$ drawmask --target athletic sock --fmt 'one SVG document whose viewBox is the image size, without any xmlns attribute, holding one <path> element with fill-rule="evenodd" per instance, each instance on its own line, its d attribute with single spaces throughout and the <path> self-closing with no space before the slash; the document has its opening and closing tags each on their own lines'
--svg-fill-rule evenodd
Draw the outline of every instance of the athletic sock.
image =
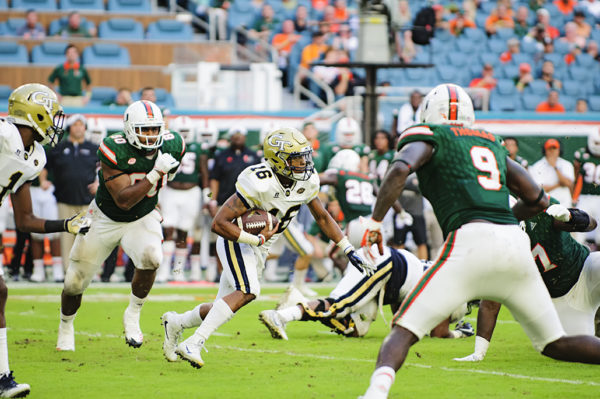
<svg viewBox="0 0 600 399">
<path fill-rule="evenodd" d="M 53 268 L 53 277 L 54 281 L 60 281 L 64 280 L 64 271 L 63 266 L 62 257 L 58 256 L 59 257 L 54 257 L 52 258 Z"/>
<path fill-rule="evenodd" d="M 218 299 L 213 304 L 211 309 L 200 326 L 190 338 L 195 342 L 205 341 L 221 326 L 227 322 L 233 317 L 234 313 L 223 299 Z"/>
<path fill-rule="evenodd" d="M 294 270 L 292 285 L 296 287 L 300 287 L 304 285 L 305 284 L 305 280 L 308 270 L 309 269 L 305 269 L 301 270 Z"/>
<path fill-rule="evenodd" d="M 32 276 L 35 276 L 40 278 L 45 281 L 45 271 L 44 260 L 42 259 L 34 259 L 33 262 L 33 271 Z"/>
<path fill-rule="evenodd" d="M 283 309 L 277 311 L 281 319 L 284 323 L 287 323 L 291 321 L 296 321 L 301 319 L 303 314 L 302 311 L 299 306 L 295 305 L 290 307 Z"/>
<path fill-rule="evenodd" d="M 130 296 L 130 302 L 127 309 L 128 309 L 135 312 L 140 313 L 143 305 L 146 300 L 146 298 L 140 298 L 131 293 Z"/>
<path fill-rule="evenodd" d="M 181 314 L 177 314 L 175 321 L 179 323 L 183 328 L 188 328 L 197 327 L 201 325 L 203 321 L 200 314 L 200 307 L 204 304 L 200 304 L 191 310 L 185 312 Z"/>
<path fill-rule="evenodd" d="M 188 248 L 175 248 L 175 256 L 173 268 L 173 273 L 174 279 L 178 279 L 183 280 L 184 278 L 184 271 L 187 259 Z"/>
<path fill-rule="evenodd" d="M 387 397 L 395 378 L 395 373 L 394 369 L 388 366 L 384 366 L 376 369 L 373 373 L 370 381 L 370 385 L 365 394 L 365 397 L 370 397 L 371 394 L 374 397 Z"/>
<path fill-rule="evenodd" d="M 157 272 L 157 276 L 160 276 L 158 280 L 165 280 L 169 277 L 171 265 L 172 258 L 175 250 L 175 243 L 173 240 L 163 241 L 163 260 Z"/>
<path fill-rule="evenodd" d="M 192 276 L 196 276 L 200 278 L 201 278 L 201 256 L 198 254 L 191 254 L 190 257 L 190 275 Z"/>
<path fill-rule="evenodd" d="M 7 338 L 7 328 L 0 328 L 0 375 L 6 374 L 10 372 L 8 355 Z"/>
</svg>

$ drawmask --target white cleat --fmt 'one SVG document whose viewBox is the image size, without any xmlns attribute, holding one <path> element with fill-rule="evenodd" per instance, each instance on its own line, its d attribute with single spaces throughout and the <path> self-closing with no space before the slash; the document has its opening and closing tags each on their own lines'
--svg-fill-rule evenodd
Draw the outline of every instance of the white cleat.
<svg viewBox="0 0 600 399">
<path fill-rule="evenodd" d="M 176 349 L 178 342 L 184 329 L 179 323 L 175 322 L 173 316 L 177 313 L 173 312 L 167 312 L 162 315 L 161 319 L 164 330 L 163 353 L 166 359 L 170 362 L 174 362 L 178 360 Z"/>
<path fill-rule="evenodd" d="M 273 338 L 280 339 L 289 340 L 285 331 L 285 323 L 281 319 L 277 311 L 273 310 L 266 310 L 259 313 L 259 320 L 268 328 Z"/>
<path fill-rule="evenodd" d="M 58 330 L 58 338 L 56 348 L 56 350 L 61 351 L 75 351 L 74 326 L 73 321 L 68 322 L 61 319 Z"/>
<path fill-rule="evenodd" d="M 200 369 L 199 368 L 203 367 L 204 363 L 201 357 L 201 351 L 204 346 L 204 341 L 202 340 L 199 342 L 193 342 L 191 337 L 186 340 L 178 344 L 175 351 L 179 356 L 182 359 L 190 363 L 192 367 Z"/>
<path fill-rule="evenodd" d="M 289 286 L 284 295 L 280 300 L 276 308 L 278 310 L 282 309 L 302 303 L 308 303 L 307 298 L 294 286 Z"/>
<path fill-rule="evenodd" d="M 183 271 L 175 271 L 174 269 L 173 274 L 173 281 L 178 282 L 185 282 L 186 280 Z"/>
<path fill-rule="evenodd" d="M 20 384 L 15 381 L 13 376 L 13 372 L 11 371 L 8 373 L 3 374 L 0 378 L 0 398 L 22 398 L 27 396 L 30 392 L 30 386 L 27 384 Z"/>
<path fill-rule="evenodd" d="M 142 346 L 143 342 L 143 335 L 139 325 L 140 313 L 138 312 L 131 311 L 129 307 L 127 307 L 124 313 L 123 320 L 124 330 L 125 336 L 125 340 L 128 345 L 134 348 L 138 348 Z"/>
<path fill-rule="evenodd" d="M 32 282 L 39 283 L 46 281 L 45 272 L 42 272 L 44 271 L 38 273 L 34 272 L 30 277 L 30 281 Z"/>
<path fill-rule="evenodd" d="M 201 270 L 191 270 L 190 275 L 190 281 L 202 281 L 202 275 Z"/>
</svg>

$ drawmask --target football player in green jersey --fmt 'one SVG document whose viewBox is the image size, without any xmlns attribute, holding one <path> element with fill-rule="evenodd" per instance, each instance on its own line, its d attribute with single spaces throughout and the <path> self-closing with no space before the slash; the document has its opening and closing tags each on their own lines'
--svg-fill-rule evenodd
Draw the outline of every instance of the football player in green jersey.
<svg viewBox="0 0 600 399">
<path fill-rule="evenodd" d="M 379 187 L 383 179 L 387 170 L 393 159 L 395 152 L 392 148 L 393 144 L 392 140 L 389 134 L 386 130 L 378 130 L 373 137 L 373 149 L 368 156 L 369 162 L 369 173 L 377 177 L 377 184 Z"/>
<path fill-rule="evenodd" d="M 593 217 L 596 218 L 600 217 L 600 129 L 597 128 L 588 135 L 587 144 L 587 148 L 582 148 L 575 152 L 575 158 L 573 162 L 575 171 L 575 180 L 576 182 L 573 197 L 577 203 L 577 207 L 585 211 Z M 591 234 L 597 246 L 600 246 L 600 229 L 597 229 Z"/>
<path fill-rule="evenodd" d="M 342 149 L 351 149 L 359 154 L 361 161 L 359 171 L 362 173 L 369 173 L 368 156 L 370 152 L 370 147 L 362 143 L 362 132 L 359 124 L 355 119 L 348 117 L 344 117 L 339 120 L 336 126 L 335 135 L 336 142 L 325 145 L 323 149 L 324 165 L 328 165 L 332 158 Z"/>
<path fill-rule="evenodd" d="M 165 131 L 163 118 L 160 110 L 154 103 L 143 100 L 131 104 L 124 113 L 124 131 L 105 138 L 99 147 L 98 156 L 101 161 L 101 167 L 98 173 L 100 183 L 95 197 L 87 211 L 93 221 L 89 235 L 77 237 L 70 254 L 70 264 L 66 273 L 62 295 L 61 311 L 57 345 L 57 350 L 75 350 L 74 329 L 73 322 L 82 299 L 82 294 L 100 268 L 102 263 L 116 246 L 120 245 L 129 256 L 135 266 L 130 301 L 123 318 L 126 343 L 135 348 L 142 346 L 143 338 L 139 325 L 141 309 L 154 283 L 155 272 L 162 262 L 162 243 L 161 216 L 157 208 L 158 192 L 166 183 L 168 178 L 172 178 L 185 152 L 185 144 L 179 134 Z"/>
<path fill-rule="evenodd" d="M 382 184 L 371 219 L 367 220 L 368 238 L 364 250 L 383 252 L 380 231 L 381 221 L 392 204 L 402 192 L 408 175 L 416 170 L 421 191 L 431 203 L 446 238 L 445 244 L 440 254 L 402 304 L 394 317 L 392 330 L 383 342 L 365 399 L 387 398 L 396 373 L 406 358 L 409 348 L 462 303 L 479 298 L 495 300 L 506 305 L 523 328 L 537 350 L 554 359 L 590 363 L 600 363 L 600 339 L 590 336 L 567 336 L 530 252 L 528 236 L 519 227 L 516 219 L 528 219 L 549 206 L 548 198 L 522 167 L 510 159 L 499 137 L 486 131 L 473 128 L 474 112 L 470 96 L 460 87 L 453 84 L 442 84 L 431 90 L 424 100 L 421 116 L 422 124 L 407 128 L 400 137 L 397 154 Z M 509 190 L 521 198 L 511 210 L 509 206 Z"/>
<path fill-rule="evenodd" d="M 581 210 L 562 206 L 556 199 L 551 198 L 551 205 L 547 210 L 521 223 L 531 240 L 531 250 L 539 271 L 549 292 L 565 332 L 570 335 L 586 334 L 594 336 L 595 330 L 594 318 L 600 303 L 600 252 L 592 252 L 586 247 L 580 244 L 571 236 L 570 231 L 592 231 L 597 225 L 596 220 Z M 460 361 L 482 361 L 488 349 L 501 305 L 496 301 L 482 300 L 477 320 L 477 334 L 474 353 L 466 357 L 454 359 Z"/>
</svg>

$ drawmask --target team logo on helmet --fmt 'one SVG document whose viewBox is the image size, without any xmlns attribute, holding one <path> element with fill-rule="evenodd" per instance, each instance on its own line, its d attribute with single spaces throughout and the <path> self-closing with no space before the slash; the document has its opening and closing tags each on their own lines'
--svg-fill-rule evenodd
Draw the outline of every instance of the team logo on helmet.
<svg viewBox="0 0 600 399">
<path fill-rule="evenodd" d="M 284 151 L 285 147 L 285 146 L 292 147 L 293 147 L 292 143 L 284 139 L 283 135 L 279 134 L 273 134 L 269 139 L 269 144 L 275 147 L 278 147 L 280 151 Z"/>
<path fill-rule="evenodd" d="M 31 101 L 39 105 L 43 105 L 51 110 L 56 102 L 50 97 L 49 97 L 47 93 L 41 91 L 37 91 L 33 93 L 32 93 L 30 97 L 31 97 Z"/>
</svg>

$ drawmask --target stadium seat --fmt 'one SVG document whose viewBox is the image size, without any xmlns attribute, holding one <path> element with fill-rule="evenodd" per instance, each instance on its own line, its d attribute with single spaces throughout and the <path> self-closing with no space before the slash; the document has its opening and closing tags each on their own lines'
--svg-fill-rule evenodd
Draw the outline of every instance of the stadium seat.
<svg viewBox="0 0 600 399">
<path fill-rule="evenodd" d="M 494 90 L 490 96 L 490 111 L 514 111 L 518 109 L 519 103 L 519 95 L 517 94 L 509 95 L 505 96 L 501 95 Z"/>
<path fill-rule="evenodd" d="M 571 46 L 572 45 L 568 43 L 560 40 L 555 40 L 554 43 L 554 50 L 555 52 L 564 56 L 565 54 L 569 53 Z"/>
<path fill-rule="evenodd" d="M 29 63 L 29 58 L 28 54 L 27 49 L 24 45 L 20 45 L 14 42 L 7 42 L 0 42 L 0 64 L 18 64 L 20 65 Z"/>
<path fill-rule="evenodd" d="M 469 54 L 475 52 L 478 46 L 475 43 L 475 42 L 467 38 L 459 38 L 455 43 L 455 47 L 458 52 L 464 54 Z"/>
<path fill-rule="evenodd" d="M 48 41 L 50 42 L 45 42 L 32 48 L 31 53 L 31 59 L 33 64 L 40 65 L 49 65 L 54 66 L 61 64 L 65 61 L 65 50 L 68 44 L 69 43 L 63 42 L 58 42 Z"/>
<path fill-rule="evenodd" d="M 584 92 L 581 87 L 579 82 L 574 80 L 564 80 L 562 83 L 562 91 L 564 94 L 576 97 L 580 96 L 582 92 Z"/>
<path fill-rule="evenodd" d="M 0 36 L 3 36 L 7 34 L 6 31 L 6 24 L 4 22 L 0 22 Z"/>
<path fill-rule="evenodd" d="M 481 28 L 485 28 L 485 24 L 488 17 L 488 15 L 480 12 L 478 12 L 475 17 L 475 21 L 474 21 L 477 27 Z"/>
<path fill-rule="evenodd" d="M 519 74 L 519 68 L 517 65 L 511 64 L 505 64 L 500 67 L 500 73 L 497 73 L 496 76 L 508 79 L 512 79 L 518 76 Z"/>
<path fill-rule="evenodd" d="M 228 13 L 227 24 L 228 28 L 232 33 L 236 28 L 240 27 L 244 27 L 249 28 L 254 20 L 256 16 L 251 12 L 241 12 L 233 10 Z"/>
<path fill-rule="evenodd" d="M 485 32 L 483 29 L 475 28 L 466 28 L 463 32 L 464 37 L 470 39 L 468 40 L 476 41 L 483 44 L 487 39 Z"/>
<path fill-rule="evenodd" d="M 526 94 L 528 93 L 521 95 L 522 105 L 524 110 L 529 111 L 535 111 L 535 110 L 540 103 L 546 100 L 546 97 L 534 94 Z"/>
<path fill-rule="evenodd" d="M 437 81 L 440 83 L 453 83 L 457 81 L 458 73 L 458 69 L 457 69 L 451 65 L 439 65 L 436 67 Z"/>
<path fill-rule="evenodd" d="M 488 51 L 498 54 L 500 54 L 506 50 L 507 46 L 505 41 L 503 40 L 491 38 L 487 41 L 487 45 Z"/>
<path fill-rule="evenodd" d="M 7 102 L 9 97 L 12 92 L 13 89 L 10 86 L 6 85 L 0 85 L 0 103 Z"/>
<path fill-rule="evenodd" d="M 156 103 L 159 107 L 164 108 L 175 108 L 175 103 L 173 97 L 166 89 L 162 88 L 154 88 L 155 93 L 156 97 Z M 134 100 L 138 100 L 141 94 L 141 90 L 137 92 L 132 93 L 132 97 Z"/>
<path fill-rule="evenodd" d="M 591 35 L 591 39 L 594 41 L 595 41 L 600 44 L 600 29 L 592 29 Z"/>
<path fill-rule="evenodd" d="M 432 68 L 409 68 L 405 71 L 406 75 L 407 84 L 415 86 L 433 86 L 435 81 L 435 74 Z"/>
<path fill-rule="evenodd" d="M 549 54 L 544 54 L 543 59 L 544 61 L 548 60 L 553 62 L 555 69 L 558 67 L 563 67 L 558 65 L 564 64 L 564 56 L 560 54 L 556 53 L 551 53 Z"/>
<path fill-rule="evenodd" d="M 479 54 L 479 60 L 481 64 L 489 64 L 493 66 L 495 69 L 500 64 L 500 60 L 497 54 L 489 52 L 484 52 Z"/>
<path fill-rule="evenodd" d="M 5 23 L 6 35 L 10 35 L 15 36 L 18 29 L 20 29 L 24 24 L 25 26 L 25 19 L 23 18 L 8 18 Z"/>
<path fill-rule="evenodd" d="M 469 63 L 469 56 L 468 58 L 466 54 L 461 54 L 459 55 L 449 56 L 448 59 L 449 64 L 460 68 L 467 66 Z"/>
<path fill-rule="evenodd" d="M 592 111 L 596 112 L 600 112 L 600 97 L 599 95 L 596 95 L 588 97 L 588 102 L 589 110 Z"/>
<path fill-rule="evenodd" d="M 525 93 L 534 94 L 543 96 L 547 96 L 549 91 L 548 85 L 546 81 L 539 79 L 538 79 L 529 83 L 529 84 L 525 89 Z"/>
<path fill-rule="evenodd" d="M 164 41 L 189 41 L 193 40 L 193 32 L 190 25 L 180 21 L 164 19 L 152 23 L 148 25 L 146 36 L 147 40 Z"/>
<path fill-rule="evenodd" d="M 130 57 L 127 49 L 116 44 L 108 43 L 96 43 L 87 47 L 83 51 L 82 57 L 84 65 L 89 66 L 102 66 L 107 67 L 111 66 L 120 67 L 130 65 Z"/>
<path fill-rule="evenodd" d="M 65 10 L 103 10 L 105 9 L 103 0 L 60 0 L 60 9 Z"/>
<path fill-rule="evenodd" d="M 566 112 L 571 112 L 575 111 L 576 102 L 576 98 L 571 96 L 565 95 L 560 95 L 559 99 L 559 103 L 561 103 L 564 107 Z"/>
<path fill-rule="evenodd" d="M 114 18 L 112 19 L 101 22 L 98 27 L 98 37 L 105 39 L 114 39 L 116 40 L 125 38 L 128 40 L 144 40 L 144 31 L 143 26 L 141 23 L 129 18 Z"/>
<path fill-rule="evenodd" d="M 516 94 L 517 92 L 514 81 L 510 79 L 498 79 L 497 82 L 495 90 L 501 95 L 505 96 L 508 95 Z"/>
<path fill-rule="evenodd" d="M 481 2 L 480 6 L 481 8 L 480 13 L 484 14 L 487 16 L 489 16 L 496 7 L 496 2 L 490 1 L 488 2 Z"/>
<path fill-rule="evenodd" d="M 116 12 L 126 14 L 130 14 L 151 13 L 152 11 L 151 7 L 150 0 L 107 0 L 107 10 L 111 12 Z"/>
<path fill-rule="evenodd" d="M 24 9 L 22 10 L 34 9 L 37 11 L 53 11 L 57 9 L 56 0 L 12 0 L 12 8 L 15 9 Z"/>
<path fill-rule="evenodd" d="M 514 33 L 514 29 L 510 28 L 502 28 L 497 30 L 494 36 L 499 39 L 505 42 L 512 38 L 516 37 L 516 34 Z"/>
<path fill-rule="evenodd" d="M 533 67 L 534 65 L 534 60 L 532 56 L 528 54 L 524 53 L 516 53 L 511 56 L 511 61 L 513 64 L 518 66 L 522 63 L 526 63 Z"/>
<path fill-rule="evenodd" d="M 431 47 L 432 51 L 435 55 L 437 53 L 441 53 L 445 54 L 451 51 L 452 50 L 454 41 L 453 40 L 449 41 L 443 41 L 436 37 L 435 37 L 431 39 Z"/>
<path fill-rule="evenodd" d="M 111 101 L 115 99 L 117 94 L 117 90 L 111 87 L 103 87 L 100 86 L 96 87 L 92 87 L 91 95 L 90 99 L 88 103 L 89 106 L 102 106 L 106 102 Z"/>
<path fill-rule="evenodd" d="M 454 36 L 447 30 L 436 30 L 434 33 L 434 38 L 438 39 L 439 41 L 446 42 L 451 42 L 455 40 L 455 36 Z"/>
<path fill-rule="evenodd" d="M 575 65 L 590 69 L 595 68 L 597 68 L 598 65 L 596 60 L 590 55 L 586 53 L 582 53 L 577 56 L 575 63 Z"/>
<path fill-rule="evenodd" d="M 0 9 L 3 9 L 4 10 L 8 8 L 7 0 L 0 0 Z"/>
<path fill-rule="evenodd" d="M 572 65 L 568 69 L 568 75 L 570 79 L 575 80 L 580 82 L 580 84 L 585 84 L 586 81 L 591 80 L 592 76 L 592 71 L 586 68 Z"/>
<path fill-rule="evenodd" d="M 521 49 L 522 53 L 532 55 L 538 54 L 539 50 L 535 41 L 523 40 L 521 42 Z"/>
</svg>

